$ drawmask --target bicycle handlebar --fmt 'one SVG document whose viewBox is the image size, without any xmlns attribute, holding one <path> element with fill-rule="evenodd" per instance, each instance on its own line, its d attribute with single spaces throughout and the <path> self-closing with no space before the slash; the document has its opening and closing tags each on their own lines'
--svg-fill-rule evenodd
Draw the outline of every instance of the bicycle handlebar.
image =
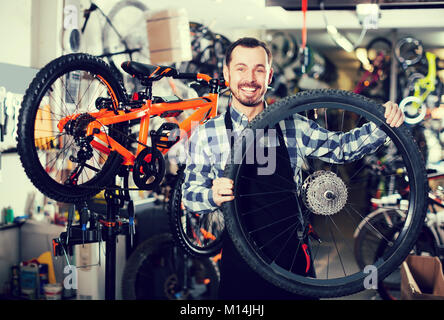
<svg viewBox="0 0 444 320">
<path fill-rule="evenodd" d="M 198 73 L 177 73 L 179 74 L 173 76 L 174 79 L 179 79 L 196 80 L 194 81 L 202 80 L 210 84 L 210 81 L 214 79 L 210 76 L 206 74 Z M 217 85 L 220 87 L 228 87 L 228 82 L 222 79 L 216 79 L 214 80 L 217 80 Z"/>
<path fill-rule="evenodd" d="M 195 73 L 180 73 L 174 76 L 173 77 L 173 78 L 178 79 L 182 79 L 197 80 L 197 74 Z"/>
</svg>

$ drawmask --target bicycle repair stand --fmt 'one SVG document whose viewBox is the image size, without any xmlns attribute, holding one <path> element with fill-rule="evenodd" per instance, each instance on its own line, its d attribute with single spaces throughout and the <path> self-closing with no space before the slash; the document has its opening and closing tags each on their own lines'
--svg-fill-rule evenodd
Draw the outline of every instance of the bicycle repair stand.
<svg viewBox="0 0 444 320">
<path fill-rule="evenodd" d="M 101 242 L 105 241 L 106 245 L 105 258 L 105 300 L 116 300 L 116 244 L 118 235 L 129 235 L 131 240 L 131 247 L 133 244 L 133 238 L 135 233 L 134 218 L 134 206 L 128 192 L 123 188 L 119 187 L 114 187 L 105 189 L 106 211 L 106 216 L 101 215 L 90 211 L 86 202 L 75 205 L 80 215 L 80 224 L 73 226 L 74 214 L 75 210 L 73 205 L 68 214 L 67 231 L 62 233 L 59 238 L 53 240 L 53 253 L 55 257 L 64 255 L 69 265 L 68 255 L 73 255 L 73 247 L 76 245 L 83 245 L 89 243 L 99 243 L 99 251 Z M 128 202 L 127 210 L 127 216 L 123 217 L 119 215 L 120 211 L 124 206 L 125 202 Z"/>
</svg>

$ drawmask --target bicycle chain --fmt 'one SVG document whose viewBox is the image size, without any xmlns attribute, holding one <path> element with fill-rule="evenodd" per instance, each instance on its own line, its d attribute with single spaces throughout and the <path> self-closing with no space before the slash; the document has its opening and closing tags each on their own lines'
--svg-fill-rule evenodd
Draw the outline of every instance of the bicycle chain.
<svg viewBox="0 0 444 320">
<path fill-rule="evenodd" d="M 119 186 L 111 187 L 102 187 L 86 186 L 78 185 L 77 188 L 92 189 L 96 190 L 98 189 L 108 191 L 115 191 L 119 190 L 124 191 L 139 191 L 144 189 L 139 188 L 135 188 L 117 187 Z M 123 132 L 117 129 L 110 127 L 108 127 L 109 130 L 114 132 L 118 134 L 127 140 L 130 140 L 139 144 L 145 147 L 145 148 L 150 147 L 145 144 L 130 136 L 130 135 Z"/>
</svg>

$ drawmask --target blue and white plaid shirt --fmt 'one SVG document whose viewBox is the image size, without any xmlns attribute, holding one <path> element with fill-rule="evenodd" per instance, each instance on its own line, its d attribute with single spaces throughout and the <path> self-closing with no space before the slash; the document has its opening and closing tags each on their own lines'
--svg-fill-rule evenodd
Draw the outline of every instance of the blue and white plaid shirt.
<svg viewBox="0 0 444 320">
<path fill-rule="evenodd" d="M 316 122 L 295 114 L 292 118 L 283 120 L 279 124 L 283 134 L 294 173 L 294 180 L 298 186 L 302 184 L 301 167 L 306 156 L 314 157 L 330 163 L 342 163 L 357 160 L 369 153 L 375 152 L 385 141 L 387 135 L 373 123 L 367 123 L 346 133 L 329 131 L 321 127 Z M 192 212 L 208 213 L 219 208 L 213 200 L 212 187 L 212 181 L 217 178 L 223 177 L 225 166 L 229 159 L 230 149 L 224 118 L 225 113 L 208 121 L 195 130 L 188 141 L 187 147 L 188 152 L 185 171 L 185 178 L 182 190 L 182 200 L 185 207 Z M 233 137 L 238 136 L 248 126 L 248 118 L 233 107 L 229 107 L 226 112 L 230 112 L 233 125 Z"/>
</svg>

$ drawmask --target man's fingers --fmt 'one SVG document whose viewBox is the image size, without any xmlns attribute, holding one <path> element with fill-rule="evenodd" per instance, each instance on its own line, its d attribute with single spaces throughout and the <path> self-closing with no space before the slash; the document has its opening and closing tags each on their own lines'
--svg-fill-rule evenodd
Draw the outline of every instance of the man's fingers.
<svg viewBox="0 0 444 320">
<path fill-rule="evenodd" d="M 397 109 L 392 116 L 387 119 L 387 123 L 388 123 L 393 127 L 398 127 L 402 124 L 404 120 L 404 116 L 403 112 L 399 109 Z"/>
<path fill-rule="evenodd" d="M 404 121 L 404 115 L 402 111 L 397 104 L 390 101 L 389 101 L 384 104 L 385 110 L 385 114 L 386 122 L 392 127 L 399 127 Z"/>
<path fill-rule="evenodd" d="M 221 189 L 217 189 L 217 194 L 220 196 L 231 195 L 233 194 L 233 190 L 229 188 L 219 188 Z"/>
<path fill-rule="evenodd" d="M 222 177 L 223 178 L 218 178 L 214 180 L 213 181 L 213 185 L 224 185 L 224 184 L 228 185 L 232 185 L 234 184 L 233 180 L 232 180 L 228 178 Z"/>
<path fill-rule="evenodd" d="M 404 121 L 404 116 L 402 115 L 395 124 L 394 126 L 397 127 L 401 126 Z"/>
<path fill-rule="evenodd" d="M 384 116 L 387 118 L 389 114 L 390 114 L 393 107 L 392 103 L 393 102 L 389 101 L 384 104 L 385 109 L 385 113 Z"/>
<path fill-rule="evenodd" d="M 235 197 L 233 196 L 222 196 L 218 199 L 219 204 L 223 204 L 222 203 L 234 200 Z"/>
</svg>

